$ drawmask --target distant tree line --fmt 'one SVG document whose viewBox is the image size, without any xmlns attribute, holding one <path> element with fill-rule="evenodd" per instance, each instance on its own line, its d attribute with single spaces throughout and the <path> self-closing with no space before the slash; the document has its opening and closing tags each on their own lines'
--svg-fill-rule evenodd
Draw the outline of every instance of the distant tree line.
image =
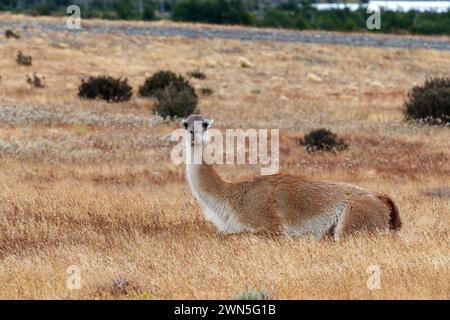
<svg viewBox="0 0 450 320">
<path fill-rule="evenodd" d="M 36 15 L 64 15 L 68 5 L 76 4 L 81 7 L 82 17 L 90 18 L 136 20 L 153 20 L 161 17 L 170 18 L 176 21 L 201 22 L 220 24 L 230 24 L 297 29 L 302 30 L 306 29 L 348 31 L 366 31 L 366 21 L 370 14 L 363 8 L 356 11 L 332 9 L 333 10 L 320 11 L 311 6 L 311 2 L 318 1 L 296 0 L 290 0 L 281 3 L 275 0 L 130 0 L 0 0 L 0 10 L 25 13 Z M 391 33 L 436 34 L 443 34 L 450 35 L 450 11 L 443 13 L 410 11 L 404 12 L 382 11 L 381 16 L 381 32 Z"/>
<path fill-rule="evenodd" d="M 262 19 L 254 21 L 257 26 L 287 28 L 298 29 L 311 29 L 345 31 L 366 31 L 366 22 L 371 13 L 367 13 L 366 9 L 362 7 L 356 11 L 351 11 L 348 9 L 332 9 L 324 11 L 320 11 L 312 7 L 308 1 L 302 1 L 290 0 L 289 2 L 281 4 L 267 10 Z M 450 34 L 450 11 L 443 13 L 411 11 L 407 12 L 381 11 L 381 28 L 380 32 L 393 33 L 434 34 Z"/>
<path fill-rule="evenodd" d="M 156 2 L 147 0 L 0 0 L 0 11 L 9 11 L 17 13 L 24 13 L 32 15 L 66 15 L 66 8 L 70 5 L 78 5 L 81 9 L 82 18 L 118 19 L 127 20 L 152 20 L 156 18 L 155 14 Z"/>
</svg>

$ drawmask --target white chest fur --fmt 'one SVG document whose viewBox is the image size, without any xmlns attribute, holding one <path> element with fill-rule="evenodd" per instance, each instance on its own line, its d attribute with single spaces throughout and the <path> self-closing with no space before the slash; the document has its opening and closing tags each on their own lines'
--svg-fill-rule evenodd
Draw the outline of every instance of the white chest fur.
<svg viewBox="0 0 450 320">
<path fill-rule="evenodd" d="M 222 233 L 233 233 L 242 232 L 246 230 L 236 219 L 232 210 L 227 203 L 226 200 L 210 193 L 200 184 L 198 174 L 199 176 L 199 165 L 191 165 L 187 164 L 186 169 L 187 179 L 194 196 L 201 205 L 204 211 L 206 218 L 212 222 L 218 229 Z"/>
</svg>

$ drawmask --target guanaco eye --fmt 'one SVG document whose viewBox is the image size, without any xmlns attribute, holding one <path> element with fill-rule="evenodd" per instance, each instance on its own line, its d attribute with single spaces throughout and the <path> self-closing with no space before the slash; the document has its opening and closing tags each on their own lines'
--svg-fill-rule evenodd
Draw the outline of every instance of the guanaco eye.
<svg viewBox="0 0 450 320">
<path fill-rule="evenodd" d="M 183 124 L 185 129 L 187 129 L 189 125 L 187 122 L 184 122 Z"/>
<path fill-rule="evenodd" d="M 208 123 L 207 122 L 203 122 L 202 124 L 203 128 L 207 129 L 206 128 L 208 127 Z"/>
</svg>

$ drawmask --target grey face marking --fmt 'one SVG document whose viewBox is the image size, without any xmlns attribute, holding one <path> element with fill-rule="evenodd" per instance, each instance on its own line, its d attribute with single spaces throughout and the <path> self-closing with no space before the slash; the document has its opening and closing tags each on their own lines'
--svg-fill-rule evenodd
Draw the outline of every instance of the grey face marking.
<svg viewBox="0 0 450 320">
<path fill-rule="evenodd" d="M 210 119 L 198 114 L 194 114 L 182 120 L 182 122 L 187 134 L 189 134 L 191 141 L 191 145 L 197 144 L 201 144 L 203 141 L 204 135 L 211 126 L 214 120 Z"/>
</svg>

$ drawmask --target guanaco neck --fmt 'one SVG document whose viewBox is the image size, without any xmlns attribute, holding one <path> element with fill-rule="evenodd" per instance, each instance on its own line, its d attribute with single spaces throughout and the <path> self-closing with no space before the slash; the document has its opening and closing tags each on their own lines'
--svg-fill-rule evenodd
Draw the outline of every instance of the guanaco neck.
<svg viewBox="0 0 450 320">
<path fill-rule="evenodd" d="M 205 195 L 214 196 L 218 197 L 224 189 L 226 183 L 222 179 L 211 165 L 203 163 L 201 164 L 187 164 L 187 173 L 188 179 L 192 189 L 199 195 Z"/>
<path fill-rule="evenodd" d="M 230 207 L 230 182 L 224 181 L 211 165 L 207 164 L 202 161 L 197 164 L 193 164 L 193 162 L 186 161 L 186 175 L 192 191 L 194 195 L 203 206 L 205 214 L 209 220 L 213 222 L 220 231 L 227 233 L 240 232 L 247 229 L 245 226 L 241 225 L 234 211 Z M 197 145 L 192 147 L 190 143 L 186 144 L 186 156 L 191 156 L 195 148 L 202 148 L 202 145 Z"/>
<path fill-rule="evenodd" d="M 198 198 L 204 202 L 217 201 L 224 200 L 226 199 L 222 199 L 223 192 L 229 184 L 221 178 L 212 165 L 206 163 L 202 160 L 199 164 L 198 161 L 194 161 L 193 156 L 194 152 L 202 151 L 205 145 L 197 145 L 191 146 L 191 143 L 186 143 L 186 171 L 187 179 L 193 192 Z"/>
<path fill-rule="evenodd" d="M 239 232 L 246 230 L 245 226 L 241 225 L 234 211 L 230 208 L 229 193 L 230 190 L 229 185 L 230 183 L 223 180 L 211 165 L 205 163 L 193 164 L 186 162 L 186 175 L 192 191 L 197 200 L 202 204 L 206 217 L 218 228 L 220 232 L 229 233 Z M 188 148 L 191 148 L 190 143 Z"/>
</svg>

